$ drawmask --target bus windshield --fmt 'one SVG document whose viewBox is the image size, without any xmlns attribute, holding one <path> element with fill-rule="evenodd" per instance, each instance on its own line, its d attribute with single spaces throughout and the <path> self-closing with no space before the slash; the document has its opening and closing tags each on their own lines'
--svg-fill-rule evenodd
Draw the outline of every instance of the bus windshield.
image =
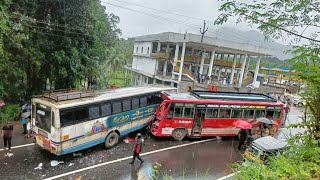
<svg viewBox="0 0 320 180">
<path fill-rule="evenodd" d="M 50 133 L 51 129 L 51 108 L 40 104 L 37 104 L 36 107 L 36 116 L 35 114 L 36 122 L 37 126 L 41 129 L 46 131 Z"/>
</svg>

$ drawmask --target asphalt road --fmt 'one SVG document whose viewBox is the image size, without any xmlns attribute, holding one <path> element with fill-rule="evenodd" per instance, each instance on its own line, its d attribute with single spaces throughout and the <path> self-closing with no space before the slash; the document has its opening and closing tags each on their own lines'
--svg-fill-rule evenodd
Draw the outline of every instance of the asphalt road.
<svg viewBox="0 0 320 180">
<path fill-rule="evenodd" d="M 158 177 L 162 177 L 162 179 L 216 179 L 226 175 L 232 173 L 230 166 L 231 163 L 241 160 L 240 152 L 236 150 L 238 141 L 231 138 L 223 139 L 204 139 L 203 143 L 201 139 L 185 140 L 181 142 L 176 142 L 169 139 L 164 139 L 156 140 L 149 137 L 143 147 L 143 158 L 146 162 L 140 167 L 138 160 L 133 166 L 127 163 L 131 160 L 132 152 L 132 144 L 121 142 L 114 148 L 107 150 L 101 145 L 82 151 L 82 156 L 76 158 L 71 154 L 57 157 L 43 150 L 36 145 L 30 145 L 14 149 L 13 150 L 14 155 L 10 157 L 5 156 L 7 152 L 0 149 L 0 179 L 44 179 L 52 177 L 57 177 L 57 179 L 115 179 L 149 179 L 154 174 L 155 170 L 154 166 L 158 167 Z M 292 107 L 287 123 L 295 123 L 300 121 L 301 109 Z M 54 167 L 49 164 L 53 160 L 63 161 L 64 163 Z M 35 169 L 41 162 L 43 165 L 42 169 Z M 21 144 L 26 144 L 31 143 L 29 139 Z M 16 141 L 21 143 L 22 139 Z M 15 142 L 14 145 L 19 145 Z"/>
</svg>

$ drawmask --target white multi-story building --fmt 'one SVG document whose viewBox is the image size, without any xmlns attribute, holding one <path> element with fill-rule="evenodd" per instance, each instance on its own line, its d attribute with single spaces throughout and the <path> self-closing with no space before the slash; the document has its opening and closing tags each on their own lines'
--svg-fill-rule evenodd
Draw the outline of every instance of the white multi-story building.
<svg viewBox="0 0 320 180">
<path fill-rule="evenodd" d="M 134 85 L 139 86 L 146 84 L 153 84 L 158 83 L 170 85 L 178 87 L 181 81 L 197 83 L 199 79 L 206 77 L 210 77 L 216 80 L 229 79 L 228 83 L 235 84 L 240 87 L 246 78 L 251 75 L 254 83 L 256 81 L 260 63 L 261 56 L 268 56 L 272 53 L 269 49 L 250 44 L 235 43 L 235 42 L 220 40 L 219 39 L 205 36 L 201 43 L 201 36 L 189 33 L 183 34 L 168 32 L 163 33 L 141 36 L 135 38 L 133 57 L 132 63 L 125 66 L 127 73 L 131 73 L 132 81 Z M 248 70 L 250 58 L 254 56 L 259 58 L 255 71 L 249 75 Z"/>
</svg>

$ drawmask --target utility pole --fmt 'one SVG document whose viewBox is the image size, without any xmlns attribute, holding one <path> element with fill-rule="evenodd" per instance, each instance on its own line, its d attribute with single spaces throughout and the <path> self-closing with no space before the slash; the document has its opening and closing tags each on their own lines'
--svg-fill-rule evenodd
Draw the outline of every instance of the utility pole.
<svg viewBox="0 0 320 180">
<path fill-rule="evenodd" d="M 208 29 L 208 27 L 206 27 L 206 21 L 204 20 L 203 28 L 200 28 L 201 38 L 201 46 L 200 44 L 201 53 L 202 57 L 201 55 L 202 58 L 204 51 L 202 47 L 204 35 L 207 31 Z M 197 59 L 197 66 L 196 71 L 198 75 L 198 79 L 199 77 L 199 59 Z"/>
</svg>

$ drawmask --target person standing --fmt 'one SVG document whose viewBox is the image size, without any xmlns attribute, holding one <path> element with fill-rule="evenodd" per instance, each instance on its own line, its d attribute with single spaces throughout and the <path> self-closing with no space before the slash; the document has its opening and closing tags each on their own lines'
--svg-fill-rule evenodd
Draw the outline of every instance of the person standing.
<svg viewBox="0 0 320 180">
<path fill-rule="evenodd" d="M 24 131 L 23 132 L 24 136 L 27 132 L 27 121 L 28 121 L 26 117 L 24 116 L 26 115 L 22 115 L 21 121 L 23 126 Z"/>
<path fill-rule="evenodd" d="M 248 136 L 248 131 L 244 129 L 240 129 L 239 133 L 240 137 L 239 135 L 239 142 L 238 149 L 239 151 L 244 144 Z"/>
<path fill-rule="evenodd" d="M 285 119 L 283 123 L 284 126 L 285 124 L 285 123 L 287 119 L 288 114 L 290 111 L 290 107 L 288 102 L 285 107 Z"/>
<path fill-rule="evenodd" d="M 13 125 L 11 125 L 9 121 L 8 121 L 6 125 L 3 126 L 2 130 L 2 134 L 1 134 L 3 138 L 4 144 L 4 148 L 6 149 L 8 148 L 10 153 L 11 151 L 11 142 L 13 129 Z M 7 146 L 8 144 L 8 147 Z"/>
<path fill-rule="evenodd" d="M 140 153 L 142 149 L 142 145 L 143 141 L 142 136 L 140 133 L 138 133 L 135 139 L 133 155 L 133 159 L 132 160 L 129 164 L 133 164 L 134 163 L 136 158 L 138 158 L 140 161 L 142 165 L 144 162 L 144 160 L 140 157 Z"/>
</svg>

